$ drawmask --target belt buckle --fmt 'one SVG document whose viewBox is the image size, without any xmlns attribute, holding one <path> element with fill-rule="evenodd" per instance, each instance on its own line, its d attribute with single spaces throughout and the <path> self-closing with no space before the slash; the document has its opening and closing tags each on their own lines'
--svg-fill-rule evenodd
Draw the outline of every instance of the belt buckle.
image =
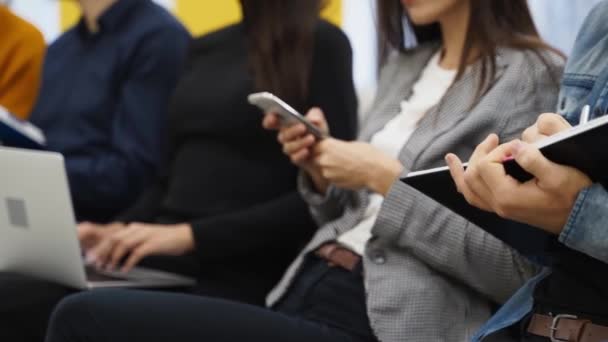
<svg viewBox="0 0 608 342">
<path fill-rule="evenodd" d="M 555 336 L 558 330 L 558 325 L 560 321 L 560 320 L 564 319 L 573 320 L 577 320 L 578 318 L 577 316 L 573 315 L 563 314 L 559 314 L 561 315 L 556 315 L 553 319 L 552 324 L 550 328 L 550 338 L 551 342 L 569 342 L 571 341 L 567 340 L 560 339 Z"/>
</svg>

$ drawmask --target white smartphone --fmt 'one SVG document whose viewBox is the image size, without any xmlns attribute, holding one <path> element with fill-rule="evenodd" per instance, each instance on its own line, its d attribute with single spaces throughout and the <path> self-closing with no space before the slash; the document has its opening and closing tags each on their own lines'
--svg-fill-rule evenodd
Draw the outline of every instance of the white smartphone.
<svg viewBox="0 0 608 342">
<path fill-rule="evenodd" d="M 294 124 L 301 123 L 305 125 L 309 133 L 313 135 L 318 139 L 326 138 L 328 135 L 315 126 L 308 120 L 289 105 L 276 96 L 268 92 L 261 92 L 248 95 L 248 99 L 249 103 L 258 107 L 265 113 L 272 112 L 278 114 L 280 117 L 283 125 L 289 126 Z"/>
</svg>

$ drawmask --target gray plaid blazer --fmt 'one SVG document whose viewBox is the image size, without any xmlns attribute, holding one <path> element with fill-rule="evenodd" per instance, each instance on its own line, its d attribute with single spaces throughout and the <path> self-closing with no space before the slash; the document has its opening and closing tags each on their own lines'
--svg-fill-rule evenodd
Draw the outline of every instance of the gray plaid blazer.
<svg viewBox="0 0 608 342">
<path fill-rule="evenodd" d="M 537 272 L 536 268 L 508 246 L 474 225 L 401 182 L 396 182 L 387 196 L 373 230 L 373 238 L 367 245 L 363 259 L 368 313 L 373 329 L 382 342 L 413 341 L 468 341 L 472 335 L 491 315 L 493 305 L 504 302 L 528 279 Z M 423 118 L 414 134 L 402 150 L 399 158 L 405 167 L 405 173 L 444 165 L 444 155 L 452 151 L 465 160 L 471 155 L 476 145 L 494 131 L 505 141 L 516 137 L 535 120 L 538 114 L 554 110 L 559 89 L 554 80 L 559 78 L 563 64 L 560 58 L 551 54 L 545 55 L 551 66 L 546 67 L 534 53 L 501 48 L 496 60 L 498 68 L 490 89 L 481 100 L 472 106 L 478 85 L 479 65 L 475 65 L 447 92 L 441 105 L 433 109 Z M 299 269 L 304 255 L 353 228 L 363 217 L 370 193 L 366 191 L 348 191 L 332 188 L 324 198 L 315 193 L 305 177 L 300 177 L 299 187 L 320 227 L 317 233 L 289 268 L 281 281 L 266 299 L 270 307 L 285 294 Z M 382 70 L 375 104 L 363 124 L 360 139 L 367 141 L 391 119 L 400 112 L 400 102 L 410 96 L 413 85 L 438 46 L 428 44 L 412 52 L 395 55 Z"/>
</svg>

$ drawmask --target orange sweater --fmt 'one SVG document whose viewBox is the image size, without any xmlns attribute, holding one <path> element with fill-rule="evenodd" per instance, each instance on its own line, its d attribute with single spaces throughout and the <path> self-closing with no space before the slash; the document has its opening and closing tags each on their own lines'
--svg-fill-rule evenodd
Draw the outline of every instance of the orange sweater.
<svg viewBox="0 0 608 342">
<path fill-rule="evenodd" d="M 41 80 L 42 67 L 46 46 L 43 36 L 33 25 L 18 17 L 3 5 L 0 5 L 0 45 L 4 46 L 0 50 L 0 105 L 4 107 L 17 117 L 25 119 L 29 116 L 37 97 Z"/>
</svg>

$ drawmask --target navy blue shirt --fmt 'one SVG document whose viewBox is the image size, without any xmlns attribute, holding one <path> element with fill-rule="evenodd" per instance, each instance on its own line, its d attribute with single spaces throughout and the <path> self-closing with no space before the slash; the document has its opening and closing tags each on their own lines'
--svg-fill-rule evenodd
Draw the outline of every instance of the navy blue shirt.
<svg viewBox="0 0 608 342">
<path fill-rule="evenodd" d="M 64 154 L 76 215 L 79 220 L 108 221 L 131 204 L 155 175 L 162 155 L 168 102 L 175 86 L 190 42 L 190 35 L 178 21 L 165 10 L 149 0 L 119 0 L 98 19 L 99 31 L 93 34 L 89 31 L 83 21 L 64 34 L 49 47 L 44 67 L 43 82 L 39 99 L 30 120 L 43 130 L 47 137 L 48 149 Z"/>
</svg>

